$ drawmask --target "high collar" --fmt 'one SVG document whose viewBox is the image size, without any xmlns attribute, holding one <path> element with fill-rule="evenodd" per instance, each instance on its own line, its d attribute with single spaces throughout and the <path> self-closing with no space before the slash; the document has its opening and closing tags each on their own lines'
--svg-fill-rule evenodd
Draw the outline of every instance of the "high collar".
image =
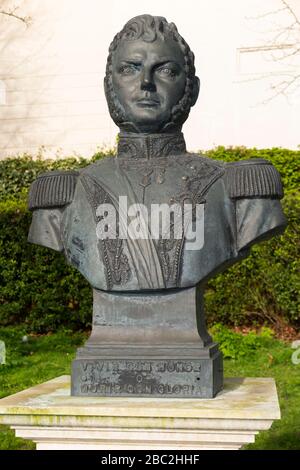
<svg viewBox="0 0 300 470">
<path fill-rule="evenodd" d="M 186 147 L 184 138 L 182 132 L 177 133 L 167 134 L 146 134 L 124 133 L 120 133 L 119 137 L 117 154 L 118 158 L 132 158 L 137 159 L 141 158 L 148 159 L 164 157 L 171 155 L 181 154 L 186 152 Z"/>
</svg>

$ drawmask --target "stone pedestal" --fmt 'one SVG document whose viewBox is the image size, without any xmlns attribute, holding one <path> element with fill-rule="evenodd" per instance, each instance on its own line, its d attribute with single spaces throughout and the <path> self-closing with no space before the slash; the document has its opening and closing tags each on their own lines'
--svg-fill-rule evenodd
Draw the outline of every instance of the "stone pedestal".
<svg viewBox="0 0 300 470">
<path fill-rule="evenodd" d="M 172 397 L 193 398 L 213 398 L 223 387 L 223 369 L 222 354 L 206 330 L 203 306 L 203 290 L 200 286 L 191 288 L 167 290 L 159 292 L 111 293 L 94 290 L 93 315 L 93 326 L 91 335 L 83 348 L 79 348 L 72 365 L 71 392 L 74 396 Z"/>
<path fill-rule="evenodd" d="M 254 442 L 255 436 L 259 431 L 269 429 L 273 420 L 281 418 L 275 383 L 272 378 L 230 378 L 224 380 L 224 389 L 213 399 L 194 399 L 119 397 L 75 397 L 70 395 L 70 377 L 63 376 L 0 400 L 0 423 L 8 425 L 15 430 L 17 436 L 36 442 L 37 450 L 52 449 L 145 449 L 238 449 L 248 443 Z"/>
</svg>

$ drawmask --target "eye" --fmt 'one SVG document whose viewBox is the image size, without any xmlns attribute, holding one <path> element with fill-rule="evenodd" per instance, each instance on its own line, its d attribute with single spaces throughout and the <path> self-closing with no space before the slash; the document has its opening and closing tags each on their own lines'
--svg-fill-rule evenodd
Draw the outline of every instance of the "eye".
<svg viewBox="0 0 300 470">
<path fill-rule="evenodd" d="M 168 66 L 165 66 L 158 68 L 157 72 L 161 75 L 167 77 L 173 78 L 177 75 L 177 71 L 173 68 Z"/>
<path fill-rule="evenodd" d="M 121 73 L 123 75 L 131 75 L 137 72 L 138 70 L 138 65 L 136 64 L 123 64 L 119 69 L 119 73 Z"/>
</svg>

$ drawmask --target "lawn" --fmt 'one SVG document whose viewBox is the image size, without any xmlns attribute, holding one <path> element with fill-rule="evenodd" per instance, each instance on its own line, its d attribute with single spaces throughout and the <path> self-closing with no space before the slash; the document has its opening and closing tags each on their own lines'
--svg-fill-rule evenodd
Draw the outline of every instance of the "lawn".
<svg viewBox="0 0 300 470">
<path fill-rule="evenodd" d="M 246 337 L 223 328 L 215 330 L 215 336 L 222 346 L 225 356 L 225 375 L 229 377 L 237 376 L 242 377 L 271 377 L 275 378 L 279 395 L 282 419 L 274 422 L 271 429 L 260 433 L 256 438 L 256 442 L 245 447 L 249 449 L 279 449 L 284 450 L 291 449 L 300 450 L 300 364 L 296 365 L 292 363 L 291 358 L 293 352 L 290 345 L 275 339 L 269 334 L 256 335 L 252 333 Z M 0 398 L 17 392 L 58 376 L 70 373 L 70 363 L 74 356 L 76 348 L 85 340 L 87 334 L 62 331 L 54 334 L 41 336 L 26 336 L 26 330 L 21 328 L 0 328 L 0 339 L 6 343 L 6 364 L 0 366 Z M 14 433 L 4 426 L 0 426 L 0 450 L 13 449 L 19 450 L 34 449 L 34 443 L 14 437 Z"/>
</svg>

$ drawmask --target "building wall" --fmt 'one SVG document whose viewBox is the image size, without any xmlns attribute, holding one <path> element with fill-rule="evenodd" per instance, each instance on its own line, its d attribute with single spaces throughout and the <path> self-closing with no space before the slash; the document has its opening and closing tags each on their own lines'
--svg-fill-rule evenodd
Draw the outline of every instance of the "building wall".
<svg viewBox="0 0 300 470">
<path fill-rule="evenodd" d="M 274 75 L 299 70 L 299 62 L 283 64 L 270 60 L 270 52 L 255 48 L 264 46 L 272 33 L 272 20 L 269 16 L 253 19 L 249 18 L 280 8 L 280 0 L 266 0 L 262 3 L 258 0 L 202 0 L 190 0 L 186 2 L 179 0 L 152 0 L 149 7 L 147 0 L 116 1 L 104 2 L 97 0 L 1 0 L 1 6 L 19 6 L 18 14 L 32 17 L 28 27 L 19 21 L 0 15 L 0 158 L 27 152 L 35 155 L 41 151 L 46 156 L 63 156 L 72 154 L 91 155 L 99 148 L 114 145 L 118 130 L 109 117 L 103 90 L 103 80 L 108 47 L 114 35 L 130 17 L 145 13 L 161 15 L 174 22 L 195 53 L 197 72 L 201 80 L 201 90 L 199 99 L 184 127 L 188 148 L 192 150 L 211 148 L 217 145 L 239 145 L 263 147 L 278 146 L 296 148 L 300 141 L 298 129 L 300 110 L 300 93 L 296 91 L 288 100 L 282 95 L 269 101 Z M 283 24 L 290 19 L 283 16 L 279 20 Z M 300 1 L 292 0 L 298 9 Z M 267 75 L 265 79 L 257 79 L 263 74 Z"/>
</svg>

